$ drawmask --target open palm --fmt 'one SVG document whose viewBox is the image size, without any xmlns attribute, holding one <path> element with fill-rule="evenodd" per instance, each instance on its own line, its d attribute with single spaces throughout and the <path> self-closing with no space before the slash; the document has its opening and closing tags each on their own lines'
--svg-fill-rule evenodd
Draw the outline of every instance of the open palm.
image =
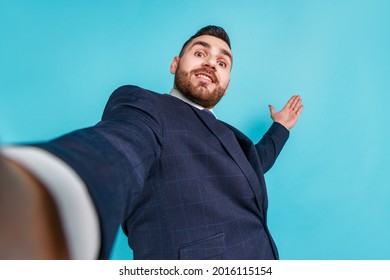
<svg viewBox="0 0 390 280">
<path fill-rule="evenodd" d="M 297 121 L 303 109 L 302 100 L 299 95 L 295 95 L 290 98 L 290 99 L 286 104 L 281 111 L 277 112 L 275 110 L 273 106 L 269 104 L 269 106 L 271 117 L 274 121 L 280 123 L 290 130 L 293 128 Z"/>
</svg>

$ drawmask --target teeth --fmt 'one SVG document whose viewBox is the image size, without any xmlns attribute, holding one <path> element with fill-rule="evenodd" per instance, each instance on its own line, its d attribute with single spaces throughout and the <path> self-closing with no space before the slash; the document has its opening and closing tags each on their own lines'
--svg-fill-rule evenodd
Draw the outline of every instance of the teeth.
<svg viewBox="0 0 390 280">
<path fill-rule="evenodd" d="M 210 81 L 212 81 L 211 78 L 205 75 L 201 74 L 200 74 L 196 76 L 201 77 Z"/>
</svg>

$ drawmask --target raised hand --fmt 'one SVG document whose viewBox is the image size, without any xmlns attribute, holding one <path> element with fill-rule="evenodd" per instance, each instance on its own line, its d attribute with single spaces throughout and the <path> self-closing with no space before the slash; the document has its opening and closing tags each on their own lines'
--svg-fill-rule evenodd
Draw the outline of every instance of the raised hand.
<svg viewBox="0 0 390 280">
<path fill-rule="evenodd" d="M 303 109 L 302 100 L 299 95 L 295 95 L 290 98 L 290 99 L 280 112 L 276 112 L 273 106 L 269 105 L 270 112 L 272 120 L 279 123 L 283 125 L 288 129 L 291 130 L 295 125 Z"/>
</svg>

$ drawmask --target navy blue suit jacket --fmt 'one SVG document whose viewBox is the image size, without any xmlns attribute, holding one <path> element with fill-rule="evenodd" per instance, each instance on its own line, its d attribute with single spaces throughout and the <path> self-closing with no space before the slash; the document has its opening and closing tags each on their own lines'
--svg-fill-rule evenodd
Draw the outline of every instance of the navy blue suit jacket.
<svg viewBox="0 0 390 280">
<path fill-rule="evenodd" d="M 78 130 L 38 146 L 47 150 L 61 158 L 73 168 L 85 182 L 95 204 L 100 220 L 102 239 L 100 258 L 108 258 L 119 225 L 122 224 L 135 259 L 278 259 L 278 253 L 267 226 L 267 196 L 264 174 L 271 167 L 289 136 L 288 130 L 278 123 L 274 123 L 256 146 L 244 135 L 236 129 L 170 95 L 156 93 L 133 86 L 125 86 L 116 90 L 111 96 L 107 104 L 101 121 L 92 127 Z"/>
</svg>

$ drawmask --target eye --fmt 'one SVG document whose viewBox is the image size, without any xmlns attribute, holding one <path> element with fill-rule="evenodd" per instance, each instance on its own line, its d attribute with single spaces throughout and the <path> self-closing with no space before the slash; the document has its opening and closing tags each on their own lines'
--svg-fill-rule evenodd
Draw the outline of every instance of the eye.
<svg viewBox="0 0 390 280">
<path fill-rule="evenodd" d="M 218 65 L 222 67 L 222 68 L 226 68 L 227 64 L 226 63 L 222 61 L 218 61 Z"/>
<path fill-rule="evenodd" d="M 197 51 L 194 53 L 195 56 L 200 57 L 205 57 L 205 54 L 203 52 Z"/>
</svg>

